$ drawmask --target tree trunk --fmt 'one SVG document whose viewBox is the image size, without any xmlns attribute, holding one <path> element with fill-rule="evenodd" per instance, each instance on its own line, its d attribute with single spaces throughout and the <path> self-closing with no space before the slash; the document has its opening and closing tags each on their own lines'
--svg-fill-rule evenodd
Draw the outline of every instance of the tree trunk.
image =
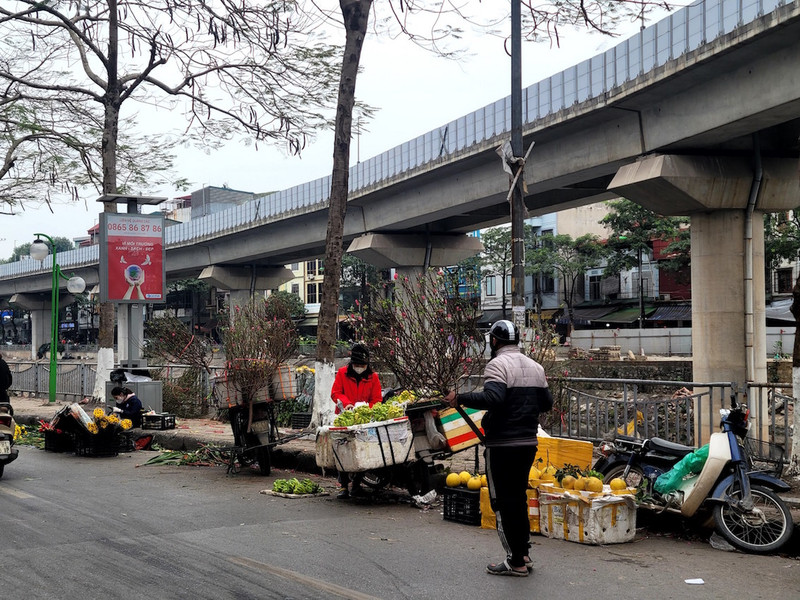
<svg viewBox="0 0 800 600">
<path fill-rule="evenodd" d="M 338 301 L 343 251 L 343 230 L 348 192 L 349 176 L 350 145 L 352 128 L 352 114 L 355 101 L 356 82 L 362 49 L 365 37 L 372 0 L 339 0 L 346 34 L 346 38 L 337 103 L 328 225 L 326 239 L 325 266 L 318 326 L 317 361 L 333 363 L 338 312 Z"/>
<path fill-rule="evenodd" d="M 330 398 L 330 392 L 335 374 L 334 361 L 343 250 L 343 231 L 349 182 L 350 143 L 352 130 L 352 114 L 355 101 L 355 92 L 358 70 L 370 12 L 372 0 L 339 0 L 346 36 L 337 103 L 328 225 L 326 240 L 326 253 L 318 327 L 317 351 L 315 367 L 315 384 L 312 414 L 312 424 L 319 426 L 330 424 L 333 419 L 333 404 Z"/>
<path fill-rule="evenodd" d="M 791 449 L 788 468 L 786 472 L 789 475 L 800 475 L 800 330 L 796 325 L 794 341 L 793 345 L 792 366 L 793 408 L 793 430 L 791 438 Z M 790 309 L 797 323 L 800 323 L 800 278 L 797 279 L 793 289 L 793 302 Z"/>
<path fill-rule="evenodd" d="M 117 193 L 117 146 L 119 122 L 120 94 L 117 65 L 118 57 L 117 45 L 118 39 L 117 4 L 116 0 L 109 0 L 108 60 L 107 64 L 108 82 L 104 100 L 104 126 L 101 144 L 103 179 L 103 195 Z M 110 373 L 114 366 L 114 347 L 115 305 L 109 301 L 99 305 L 98 353 L 96 375 L 93 395 L 97 400 L 105 397 L 105 382 L 110 379 Z M 103 212 L 116 213 L 116 202 L 105 202 Z"/>
</svg>

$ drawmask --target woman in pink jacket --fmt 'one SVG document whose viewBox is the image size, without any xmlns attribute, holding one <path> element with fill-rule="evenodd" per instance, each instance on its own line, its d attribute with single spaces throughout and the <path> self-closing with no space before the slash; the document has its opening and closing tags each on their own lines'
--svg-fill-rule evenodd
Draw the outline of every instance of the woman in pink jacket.
<svg viewBox="0 0 800 600">
<path fill-rule="evenodd" d="M 369 349 L 362 343 L 357 343 L 352 346 L 349 364 L 339 369 L 335 378 L 331 393 L 332 400 L 336 405 L 337 414 L 342 410 L 352 409 L 357 402 L 365 402 L 371 407 L 376 403 L 382 401 L 381 386 L 378 375 L 371 368 L 369 362 Z M 358 474 L 349 474 L 340 470 L 338 478 L 341 488 L 337 496 L 341 499 L 347 499 L 351 495 L 356 496 L 363 495 Z M 352 491 L 348 491 L 348 483 L 352 478 Z"/>
</svg>

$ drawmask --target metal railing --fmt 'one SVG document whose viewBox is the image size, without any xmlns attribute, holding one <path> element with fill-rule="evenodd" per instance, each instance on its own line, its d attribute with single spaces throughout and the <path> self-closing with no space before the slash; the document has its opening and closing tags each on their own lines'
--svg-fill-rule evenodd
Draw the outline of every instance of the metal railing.
<svg viewBox="0 0 800 600">
<path fill-rule="evenodd" d="M 731 393 L 738 388 L 734 382 L 699 382 L 569 377 L 550 381 L 556 400 L 554 411 L 542 416 L 543 424 L 551 435 L 598 442 L 618 434 L 647 438 L 656 436 L 691 446 L 697 445 L 699 438 L 706 437 L 719 429 L 719 407 L 729 407 Z M 751 413 L 751 437 L 760 447 L 777 446 L 785 456 L 790 456 L 791 435 L 790 408 L 794 403 L 793 397 L 783 393 L 785 385 L 764 383 L 749 383 L 739 396 L 739 401 L 747 403 Z M 93 394 L 96 375 L 96 366 L 85 362 L 58 363 L 57 398 L 74 401 Z M 9 364 L 13 379 L 12 392 L 44 396 L 48 393 L 49 363 L 34 361 L 16 361 Z M 163 381 L 177 382 L 190 367 L 186 365 L 150 366 Z M 210 398 L 215 381 L 224 380 L 225 367 L 212 367 L 212 373 L 203 379 L 204 391 L 198 401 Z M 389 385 L 392 378 L 387 375 L 384 385 Z M 705 436 L 698 436 L 697 432 L 705 432 Z M 476 388 L 481 382 L 474 382 Z M 313 396 L 313 391 L 305 390 Z"/>
<path fill-rule="evenodd" d="M 544 417 L 552 435 L 596 442 L 620 434 L 643 438 L 658 437 L 695 447 L 699 440 L 719 430 L 719 407 L 730 407 L 730 397 L 739 387 L 733 382 L 694 382 L 591 378 L 566 378 L 550 382 L 558 401 L 553 413 Z M 794 402 L 793 397 L 783 394 L 781 384 L 749 383 L 738 396 L 739 401 L 747 404 L 750 410 L 750 438 L 758 448 L 777 447 L 785 457 L 790 455 L 791 439 L 789 408 Z"/>
</svg>

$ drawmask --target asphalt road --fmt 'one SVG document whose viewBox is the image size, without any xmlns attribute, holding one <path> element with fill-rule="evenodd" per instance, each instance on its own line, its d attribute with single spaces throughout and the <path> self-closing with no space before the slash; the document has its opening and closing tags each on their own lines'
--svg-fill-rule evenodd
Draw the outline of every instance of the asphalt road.
<svg viewBox="0 0 800 600">
<path fill-rule="evenodd" d="M 535 536 L 532 554 L 536 569 L 528 579 L 493 577 L 483 572 L 486 564 L 501 557 L 501 549 L 495 532 L 442 520 L 441 506 L 425 511 L 397 502 L 354 504 L 329 497 L 285 499 L 259 493 L 277 477 L 289 478 L 296 473 L 275 471 L 268 479 L 247 471 L 230 477 L 223 467 L 138 466 L 152 454 L 141 452 L 110 458 L 85 458 L 22 447 L 19 460 L 8 466 L 0 484 L 0 587 L 4 598 L 54 599 L 75 598 L 304 599 L 308 598 L 399 599 L 533 598 L 564 599 L 610 597 L 621 600 L 746 597 L 753 598 L 800 597 L 800 559 L 752 556 L 715 550 L 707 543 L 641 532 L 634 542 L 602 547 L 582 545 Z M 332 491 L 334 479 L 315 478 Z M 686 579 L 702 579 L 704 584 L 687 584 Z"/>
</svg>

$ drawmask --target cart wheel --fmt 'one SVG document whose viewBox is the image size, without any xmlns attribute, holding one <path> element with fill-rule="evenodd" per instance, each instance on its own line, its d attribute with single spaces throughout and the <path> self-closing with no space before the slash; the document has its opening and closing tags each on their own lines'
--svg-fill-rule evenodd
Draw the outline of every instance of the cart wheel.
<svg viewBox="0 0 800 600">
<path fill-rule="evenodd" d="M 260 473 L 265 476 L 269 475 L 271 471 L 271 462 L 270 451 L 269 447 L 262 447 L 256 450 L 256 459 L 258 463 L 259 467 Z"/>
</svg>

